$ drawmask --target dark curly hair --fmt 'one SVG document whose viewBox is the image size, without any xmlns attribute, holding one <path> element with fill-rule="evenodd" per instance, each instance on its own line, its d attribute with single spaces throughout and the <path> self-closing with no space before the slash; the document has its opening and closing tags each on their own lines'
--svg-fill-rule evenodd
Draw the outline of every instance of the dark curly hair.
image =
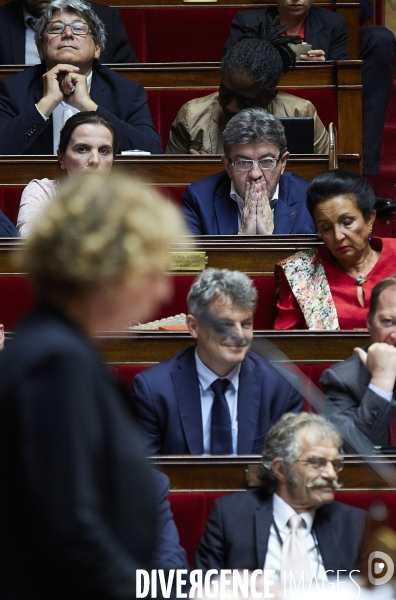
<svg viewBox="0 0 396 600">
<path fill-rule="evenodd" d="M 246 26 L 241 37 L 235 45 L 228 50 L 221 63 L 221 70 L 222 74 L 232 71 L 246 72 L 260 88 L 275 90 L 283 74 L 295 69 L 296 55 L 289 46 L 290 43 L 301 43 L 299 36 L 281 35 L 288 30 L 286 24 L 280 24 L 280 16 L 274 19 L 268 18 L 259 18 L 256 26 Z"/>
</svg>

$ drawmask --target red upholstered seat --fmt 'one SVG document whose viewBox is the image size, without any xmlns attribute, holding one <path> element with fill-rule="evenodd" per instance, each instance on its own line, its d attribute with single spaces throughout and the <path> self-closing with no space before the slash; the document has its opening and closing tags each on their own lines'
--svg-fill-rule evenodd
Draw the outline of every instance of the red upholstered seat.
<svg viewBox="0 0 396 600">
<path fill-rule="evenodd" d="M 24 188 L 23 186 L 13 186 L 9 187 L 4 187 L 0 188 L 0 209 L 10 220 L 16 226 L 19 208 L 20 200 L 21 195 Z"/>
<path fill-rule="evenodd" d="M 119 9 L 132 46 L 136 53 L 140 62 L 213 62 L 221 60 L 223 53 L 223 46 L 229 36 L 230 25 L 236 13 L 240 11 L 242 7 L 182 7 L 172 6 L 161 8 L 148 6 L 143 9 L 125 8 Z"/>
<path fill-rule="evenodd" d="M 14 330 L 18 322 L 33 306 L 36 300 L 36 296 L 29 283 L 27 278 L 20 276 L 16 277 L 0 277 L 0 323 L 4 324 L 5 330 L 10 331 Z"/>
<path fill-rule="evenodd" d="M 207 519 L 210 514 L 214 501 L 224 494 L 218 493 L 189 493 L 183 494 L 171 493 L 169 497 L 174 519 L 179 532 L 181 544 L 186 550 L 190 565 L 193 566 L 196 551 L 198 547 L 200 539 L 203 533 Z M 394 510 L 396 494 L 392 492 L 381 492 L 377 493 L 369 492 L 338 492 L 335 496 L 337 501 L 363 509 L 368 510 L 373 502 L 380 501 L 384 503 L 388 509 L 389 515 L 389 525 L 396 531 L 396 514 Z"/>
</svg>

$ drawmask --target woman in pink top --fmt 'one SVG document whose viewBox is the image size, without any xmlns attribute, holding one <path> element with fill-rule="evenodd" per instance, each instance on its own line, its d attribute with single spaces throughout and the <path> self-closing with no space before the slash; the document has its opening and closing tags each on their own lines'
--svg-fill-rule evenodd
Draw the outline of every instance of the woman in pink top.
<svg viewBox="0 0 396 600">
<path fill-rule="evenodd" d="M 278 301 L 277 306 L 278 312 L 274 329 L 366 329 L 366 320 L 372 289 L 382 279 L 396 274 L 396 239 L 370 237 L 376 213 L 374 209 L 375 199 L 374 192 L 365 178 L 353 172 L 338 170 L 323 173 L 313 179 L 307 191 L 307 206 L 318 229 L 318 236 L 325 244 L 316 249 L 301 251 L 277 264 L 276 273 Z"/>
<path fill-rule="evenodd" d="M 95 111 L 82 111 L 69 118 L 61 130 L 59 147 L 57 153 L 60 167 L 70 177 L 80 173 L 89 173 L 95 171 L 110 172 L 112 167 L 118 144 L 118 135 L 113 123 Z M 48 204 L 55 196 L 58 186 L 58 180 L 50 180 L 45 178 L 40 180 L 34 179 L 28 184 L 22 194 L 17 221 L 17 226 L 22 237 L 29 236 L 35 219 L 42 207 Z"/>
</svg>

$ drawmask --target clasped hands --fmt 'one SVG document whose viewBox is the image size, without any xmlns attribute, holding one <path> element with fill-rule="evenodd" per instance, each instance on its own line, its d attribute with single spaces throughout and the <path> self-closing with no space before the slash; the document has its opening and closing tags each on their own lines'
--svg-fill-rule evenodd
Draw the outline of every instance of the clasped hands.
<svg viewBox="0 0 396 600">
<path fill-rule="evenodd" d="M 371 383 L 387 393 L 393 392 L 396 379 L 396 348 L 390 344 L 376 342 L 370 345 L 366 352 L 361 348 L 355 348 L 354 350 L 358 355 L 362 363 L 371 374 Z"/>
<path fill-rule="evenodd" d="M 245 187 L 245 201 L 242 216 L 242 220 L 240 229 L 237 235 L 269 235 L 273 233 L 274 225 L 272 211 L 268 197 L 265 181 L 247 181 Z"/>
<path fill-rule="evenodd" d="M 300 55 L 300 56 L 299 60 L 308 61 L 325 61 L 325 53 L 323 50 L 317 49 L 319 50 L 309 50 L 306 54 Z"/>
<path fill-rule="evenodd" d="M 81 111 L 95 111 L 98 105 L 90 98 L 87 83 L 87 77 L 79 73 L 79 67 L 67 64 L 58 64 L 43 75 L 43 83 L 44 91 L 42 99 L 36 104 L 41 113 L 48 117 L 52 114 L 53 110 L 63 101 L 68 104 Z"/>
</svg>

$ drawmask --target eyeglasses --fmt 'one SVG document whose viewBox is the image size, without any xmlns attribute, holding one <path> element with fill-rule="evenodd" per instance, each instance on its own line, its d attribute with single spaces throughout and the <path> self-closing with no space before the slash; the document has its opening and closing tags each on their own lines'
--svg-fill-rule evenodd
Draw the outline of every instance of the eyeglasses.
<svg viewBox="0 0 396 600">
<path fill-rule="evenodd" d="M 332 464 L 333 468 L 336 473 L 340 472 L 344 466 L 344 459 L 336 459 L 332 461 L 319 457 L 313 457 L 306 460 L 298 460 L 294 462 L 300 462 L 308 464 L 316 471 L 321 472 L 326 468 L 328 461 Z"/>
<path fill-rule="evenodd" d="M 63 33 L 66 27 L 69 26 L 74 35 L 87 35 L 89 32 L 89 26 L 86 22 L 82 21 L 75 21 L 71 23 L 65 23 L 61 21 L 48 22 L 44 30 L 49 34 L 59 35 Z"/>
<path fill-rule="evenodd" d="M 258 160 L 249 160 L 241 159 L 234 161 L 227 157 L 230 164 L 235 167 L 236 170 L 242 172 L 247 172 L 251 170 L 255 164 L 262 170 L 273 170 L 281 158 L 280 154 L 279 157 L 275 158 L 270 157 Z"/>
</svg>

